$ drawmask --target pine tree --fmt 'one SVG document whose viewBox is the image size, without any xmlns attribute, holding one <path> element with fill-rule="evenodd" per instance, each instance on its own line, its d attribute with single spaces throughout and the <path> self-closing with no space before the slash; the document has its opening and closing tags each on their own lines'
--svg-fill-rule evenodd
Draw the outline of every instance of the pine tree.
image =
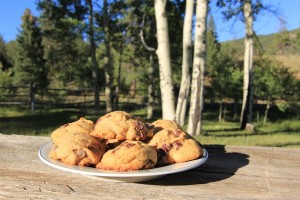
<svg viewBox="0 0 300 200">
<path fill-rule="evenodd" d="M 207 48 L 206 57 L 206 68 L 209 76 L 213 75 L 214 71 L 214 66 L 215 68 L 218 64 L 219 66 L 220 58 L 220 50 L 221 46 L 217 39 L 216 26 L 212 15 L 210 15 L 207 26 L 207 36 L 206 34 L 207 41 L 207 45 L 206 50 Z"/>
<path fill-rule="evenodd" d="M 43 33 L 44 57 L 46 60 L 46 65 L 48 66 L 51 79 L 60 85 L 66 85 L 72 83 L 76 83 L 80 82 L 80 86 L 85 85 L 91 80 L 92 68 L 87 68 L 88 62 L 89 50 L 83 51 L 81 50 L 86 48 L 86 44 L 83 43 L 83 31 L 85 27 L 84 21 L 87 9 L 81 0 L 75 1 L 42 0 L 38 0 L 38 8 L 41 12 L 39 19 L 41 29 Z M 89 77 L 83 77 L 83 74 L 89 74 Z M 77 44 L 81 43 L 81 45 Z"/>
<path fill-rule="evenodd" d="M 11 67 L 12 65 L 8 57 L 6 48 L 6 44 L 4 40 L 0 34 L 0 101 L 1 100 L 6 100 L 7 97 L 5 96 L 9 94 L 9 92 L 8 90 L 4 88 L 2 89 L 1 87 L 7 87 L 12 85 L 12 72 Z"/>
<path fill-rule="evenodd" d="M 224 80 L 223 75 L 224 73 L 227 69 L 224 64 L 224 63 L 221 62 L 221 58 L 220 54 L 221 46 L 217 39 L 216 26 L 212 15 L 209 16 L 207 27 L 207 33 L 206 37 L 207 39 L 206 45 L 207 44 L 206 50 L 207 48 L 206 57 L 206 65 L 207 77 L 209 78 L 209 82 L 211 83 L 212 90 L 211 90 L 213 94 L 210 95 L 214 97 L 215 98 L 217 98 L 220 106 L 219 109 L 219 121 L 223 120 L 222 119 L 223 105 L 223 98 L 222 98 L 224 94 L 223 87 L 225 84 L 220 82 Z"/>
<path fill-rule="evenodd" d="M 22 22 L 21 29 L 17 37 L 17 45 L 16 54 L 17 54 L 15 63 L 16 71 L 16 75 L 21 83 L 28 84 L 32 87 L 35 85 L 45 88 L 48 83 L 48 77 L 47 79 L 48 71 L 45 65 L 45 61 L 43 57 L 44 53 L 42 43 L 42 36 L 40 28 L 38 27 L 37 18 L 32 15 L 30 10 L 26 9 L 22 18 Z"/>
<path fill-rule="evenodd" d="M 8 57 L 6 48 L 6 44 L 4 40 L 0 34 L 0 70 L 4 71 L 8 70 L 8 68 L 12 67 L 12 65 L 10 59 Z"/>
</svg>

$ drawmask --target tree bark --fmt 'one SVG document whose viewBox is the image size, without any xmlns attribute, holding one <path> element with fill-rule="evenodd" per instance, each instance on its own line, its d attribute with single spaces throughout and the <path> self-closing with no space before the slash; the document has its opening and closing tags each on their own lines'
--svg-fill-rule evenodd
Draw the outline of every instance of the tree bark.
<svg viewBox="0 0 300 200">
<path fill-rule="evenodd" d="M 154 65 L 153 56 L 154 58 L 153 52 L 150 52 L 150 58 L 149 56 L 150 61 L 150 65 L 148 69 L 148 76 L 149 80 L 148 87 L 148 97 L 147 114 L 147 119 L 151 119 L 153 118 L 154 104 L 154 93 L 153 89 L 154 81 L 153 83 L 154 69 Z"/>
<path fill-rule="evenodd" d="M 219 122 L 222 122 L 222 118 L 223 108 L 223 103 L 221 100 L 219 103 L 219 111 L 218 118 Z"/>
<path fill-rule="evenodd" d="M 248 123 L 252 123 L 253 97 L 253 64 L 253 20 L 251 0 L 245 0 L 244 3 L 244 14 L 246 31 L 246 35 L 244 43 L 245 47 L 244 56 L 244 73 L 243 94 L 243 99 L 240 122 L 241 120 L 241 128 L 243 131 L 246 127 L 247 122 Z"/>
<path fill-rule="evenodd" d="M 265 107 L 264 117 L 263 124 L 265 125 L 267 123 L 268 113 L 271 106 L 270 105 L 271 103 L 269 99 L 267 101 L 266 109 Z"/>
<path fill-rule="evenodd" d="M 238 111 L 238 99 L 234 99 L 234 106 L 233 104 L 234 108 L 233 118 L 231 119 L 236 120 L 238 119 L 238 114 L 239 116 Z"/>
<path fill-rule="evenodd" d="M 171 65 L 170 50 L 169 39 L 168 26 L 167 17 L 165 9 L 166 4 L 167 0 L 155 0 L 154 5 L 156 21 L 157 35 L 158 49 L 157 47 L 156 53 L 158 57 L 159 62 L 160 84 L 161 95 L 162 107 L 162 118 L 164 119 L 175 120 L 175 101 L 173 88 L 172 73 Z"/>
<path fill-rule="evenodd" d="M 104 40 L 106 52 L 107 63 L 106 63 L 104 68 L 105 74 L 105 87 L 106 107 L 106 112 L 111 112 L 112 110 L 112 88 L 113 74 L 113 70 L 112 59 L 110 50 L 110 41 L 109 30 L 108 13 L 107 8 L 108 10 L 108 5 L 107 0 L 103 0 L 103 21 L 104 35 L 105 33 Z"/>
<path fill-rule="evenodd" d="M 92 62 L 93 74 L 92 74 L 94 82 L 94 107 L 95 111 L 100 111 L 100 107 L 99 88 L 99 70 L 98 63 L 96 57 L 96 46 L 94 36 L 94 31 L 93 12 L 93 5 L 91 0 L 86 0 L 89 10 L 89 35 L 90 47 L 90 51 L 92 59 Z"/>
<path fill-rule="evenodd" d="M 202 127 L 202 115 L 203 105 L 204 97 L 203 99 L 204 85 L 205 59 L 206 57 L 206 31 L 207 25 L 206 27 L 207 16 L 208 0 L 197 0 L 196 13 L 196 18 L 195 37 L 193 67 L 192 77 L 190 106 L 188 123 L 187 132 L 193 135 L 199 135 L 201 131 Z"/>
<path fill-rule="evenodd" d="M 184 20 L 183 35 L 183 48 L 182 69 L 182 75 L 180 88 L 176 109 L 176 116 L 175 120 L 180 126 L 184 125 L 187 107 L 187 103 L 189 95 L 190 87 L 190 83 L 191 79 L 190 74 L 190 69 L 192 66 L 192 23 L 193 19 L 194 1 L 192 0 L 187 0 L 186 3 L 185 16 Z"/>
</svg>

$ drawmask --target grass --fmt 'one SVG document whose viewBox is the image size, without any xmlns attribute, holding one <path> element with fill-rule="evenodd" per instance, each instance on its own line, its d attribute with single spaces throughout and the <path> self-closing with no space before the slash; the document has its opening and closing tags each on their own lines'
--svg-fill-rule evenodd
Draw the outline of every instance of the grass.
<svg viewBox="0 0 300 200">
<path fill-rule="evenodd" d="M 49 133 L 57 127 L 62 124 L 75 120 L 78 112 L 71 110 L 55 110 L 47 112 L 48 113 L 34 111 L 35 112 L 22 109 L 12 110 L 1 109 L 0 120 L 0 132 L 6 134 L 10 134 L 33 135 L 49 135 Z"/>
<path fill-rule="evenodd" d="M 296 119 L 277 119 L 264 125 L 261 123 L 255 123 L 255 132 L 240 131 L 238 122 L 218 122 L 212 117 L 203 121 L 203 131 L 201 135 L 196 137 L 201 143 L 206 144 L 238 145 L 249 146 L 259 146 L 282 147 L 300 147 L 300 120 Z M 96 114 L 90 111 L 91 112 L 84 113 L 78 109 L 72 108 L 66 108 L 31 111 L 26 107 L 0 107 L 0 133 L 7 134 L 34 135 L 50 136 L 51 132 L 61 125 L 77 120 L 80 117 L 84 117 L 91 120 L 96 121 L 98 117 L 105 113 Z M 145 118 L 145 109 L 129 110 L 132 114 Z M 207 111 L 205 117 L 209 115 L 211 111 Z"/>
<path fill-rule="evenodd" d="M 253 146 L 259 146 L 280 147 L 300 147 L 300 136 L 296 134 L 292 135 L 287 135 L 283 133 L 282 134 L 268 135 L 244 135 L 232 137 L 224 136 L 226 137 L 205 136 L 200 136 L 202 137 L 198 138 L 201 143 L 206 144 L 221 144 L 232 145 Z"/>
<path fill-rule="evenodd" d="M 232 145 L 255 146 L 259 146 L 282 147 L 300 147 L 300 124 L 298 120 L 291 120 L 277 123 L 269 123 L 263 126 L 262 124 L 256 124 L 256 128 L 255 132 L 251 132 L 243 131 L 239 130 L 239 123 L 215 123 L 215 125 L 208 123 L 204 123 L 203 132 L 202 136 L 196 138 L 204 144 L 221 144 Z"/>
</svg>

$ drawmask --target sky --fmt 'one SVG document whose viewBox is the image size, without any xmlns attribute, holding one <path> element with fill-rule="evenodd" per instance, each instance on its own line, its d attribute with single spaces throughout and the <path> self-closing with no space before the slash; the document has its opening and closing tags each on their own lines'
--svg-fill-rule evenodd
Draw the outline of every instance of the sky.
<svg viewBox="0 0 300 200">
<path fill-rule="evenodd" d="M 268 34 L 275 33 L 279 31 L 281 27 L 280 19 L 286 20 L 286 26 L 287 30 L 292 30 L 300 27 L 300 0 L 262 0 L 263 4 L 267 5 L 276 10 L 277 12 L 277 16 L 270 12 L 266 11 L 260 14 L 258 18 L 254 23 L 254 29 L 257 35 L 263 35 Z M 38 16 L 39 12 L 36 8 L 35 0 L 0 0 L 1 4 L 0 9 L 0 34 L 4 39 L 7 43 L 8 42 L 15 39 L 19 31 L 21 23 L 21 17 L 23 14 L 25 9 L 28 8 L 32 11 L 33 15 Z M 239 21 L 233 22 L 233 20 L 227 22 L 223 18 L 220 9 L 212 5 L 211 12 L 214 18 L 219 41 L 225 41 L 235 39 L 243 38 L 244 34 L 244 24 Z"/>
</svg>

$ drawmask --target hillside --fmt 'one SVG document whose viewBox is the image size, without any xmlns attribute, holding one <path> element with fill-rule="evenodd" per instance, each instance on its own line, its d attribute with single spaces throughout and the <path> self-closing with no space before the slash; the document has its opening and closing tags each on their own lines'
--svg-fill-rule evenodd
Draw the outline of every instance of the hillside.
<svg viewBox="0 0 300 200">
<path fill-rule="evenodd" d="M 296 77 L 300 79 L 300 28 L 290 31 L 286 31 L 278 33 L 267 35 L 258 35 L 254 42 L 255 44 L 255 49 L 258 49 L 258 47 L 262 47 L 264 54 L 269 56 L 274 59 L 282 62 L 283 66 L 288 67 L 292 72 L 296 73 Z M 236 48 L 241 53 L 241 57 L 243 55 L 244 41 L 242 38 L 237 40 L 227 41 L 222 43 L 222 45 L 227 45 Z"/>
</svg>

